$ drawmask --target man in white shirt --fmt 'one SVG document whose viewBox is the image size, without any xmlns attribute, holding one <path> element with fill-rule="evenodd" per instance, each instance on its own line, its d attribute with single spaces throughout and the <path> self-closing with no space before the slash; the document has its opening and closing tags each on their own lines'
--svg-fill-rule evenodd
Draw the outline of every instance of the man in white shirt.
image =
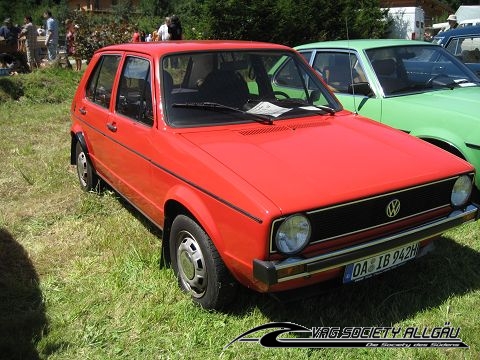
<svg viewBox="0 0 480 360">
<path fill-rule="evenodd" d="M 159 27 L 158 32 L 159 37 L 161 41 L 166 41 L 170 39 L 170 35 L 168 31 L 168 28 L 171 22 L 170 17 L 166 17 L 165 20 L 165 22 Z"/>
</svg>

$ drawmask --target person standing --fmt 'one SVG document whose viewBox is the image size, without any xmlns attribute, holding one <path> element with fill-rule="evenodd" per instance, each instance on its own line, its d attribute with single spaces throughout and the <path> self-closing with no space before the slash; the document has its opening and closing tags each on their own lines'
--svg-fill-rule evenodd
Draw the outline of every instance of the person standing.
<svg viewBox="0 0 480 360">
<path fill-rule="evenodd" d="M 135 29 L 133 34 L 132 39 L 131 41 L 135 43 L 138 42 L 140 42 L 140 34 L 138 30 L 139 29 Z"/>
<path fill-rule="evenodd" d="M 168 31 L 170 36 L 170 40 L 183 40 L 183 32 L 180 20 L 178 16 L 174 14 L 171 18 L 171 23 L 168 27 Z"/>
<path fill-rule="evenodd" d="M 80 71 L 81 69 L 82 63 L 81 56 L 77 53 L 76 44 L 76 35 L 77 25 L 74 24 L 72 20 L 66 20 L 66 44 L 67 56 L 71 56 L 75 59 L 76 67 L 75 71 Z"/>
<path fill-rule="evenodd" d="M 161 41 L 166 41 L 170 39 L 169 28 L 169 27 L 171 23 L 170 17 L 166 17 L 164 23 L 159 27 L 158 31 L 158 35 Z"/>
<path fill-rule="evenodd" d="M 48 60 L 51 61 L 55 60 L 57 56 L 57 51 L 59 35 L 59 31 L 58 22 L 54 19 L 50 10 L 46 10 L 43 15 L 46 20 L 46 37 L 45 44 L 47 47 L 48 56 Z"/>
<path fill-rule="evenodd" d="M 12 25 L 12 22 L 10 18 L 8 18 L 4 20 L 4 24 L 0 29 L 0 36 L 1 36 L 5 39 L 7 47 L 9 52 L 16 52 L 18 49 L 18 40 L 19 32 L 17 27 Z"/>
<path fill-rule="evenodd" d="M 448 30 L 456 29 L 458 27 L 457 16 L 454 14 L 450 14 L 447 19 L 449 26 Z"/>
<path fill-rule="evenodd" d="M 31 71 L 38 67 L 37 56 L 37 31 L 36 26 L 32 23 L 32 17 L 28 15 L 29 16 L 25 16 L 24 21 L 25 24 L 19 36 L 25 38 L 25 53 L 26 51 L 28 65 Z"/>
</svg>

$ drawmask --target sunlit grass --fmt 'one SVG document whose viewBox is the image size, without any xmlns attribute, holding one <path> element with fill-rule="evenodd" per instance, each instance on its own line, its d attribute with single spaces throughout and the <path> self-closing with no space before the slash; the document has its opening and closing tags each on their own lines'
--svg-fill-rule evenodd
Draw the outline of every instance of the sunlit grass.
<svg viewBox="0 0 480 360">
<path fill-rule="evenodd" d="M 58 80 L 72 73 L 56 71 L 47 86 L 60 87 L 69 95 L 59 103 L 32 101 L 28 94 L 24 99 L 0 104 L 0 154 L 3 166 L 0 175 L 0 305 L 0 358 L 99 359 L 353 359 L 480 359 L 480 231 L 478 223 L 468 224 L 448 233 L 438 241 L 435 252 L 417 261 L 369 280 L 289 303 L 280 303 L 268 296 L 242 290 L 229 311 L 223 313 L 205 311 L 195 306 L 178 288 L 172 270 L 159 267 L 161 238 L 142 217 L 109 191 L 100 194 L 84 193 L 78 187 L 75 170 L 69 166 L 69 106 L 74 87 Z M 255 343 L 236 343 L 222 351 L 231 340 L 249 329 L 273 321 L 294 322 L 308 327 L 319 326 L 442 326 L 446 321 L 461 329 L 461 338 L 470 346 L 470 350 L 386 349 L 369 350 L 301 349 L 266 349 Z M 44 77 L 35 73 L 36 79 L 28 79 L 28 84 Z"/>
</svg>

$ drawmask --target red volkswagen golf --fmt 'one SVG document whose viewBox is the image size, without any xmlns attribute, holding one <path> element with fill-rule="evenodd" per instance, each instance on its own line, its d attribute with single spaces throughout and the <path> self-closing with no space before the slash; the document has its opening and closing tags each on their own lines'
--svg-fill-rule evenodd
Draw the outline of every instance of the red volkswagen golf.
<svg viewBox="0 0 480 360">
<path fill-rule="evenodd" d="M 319 77 L 297 53 L 287 47 L 264 43 L 224 41 L 178 42 L 130 44 L 106 47 L 95 53 L 76 92 L 71 108 L 71 163 L 76 165 L 81 186 L 88 191 L 96 188 L 100 180 L 106 182 L 163 231 L 163 256 L 171 263 L 181 288 L 190 294 L 195 302 L 206 308 L 221 308 L 233 300 L 238 283 L 262 292 L 279 292 L 331 280 L 347 283 L 361 280 L 397 266 L 426 253 L 433 238 L 453 227 L 477 219 L 478 209 L 470 201 L 474 171 L 472 166 L 459 158 L 411 136 L 346 111 Z M 268 71 L 280 60 L 288 64 L 271 78 Z"/>
</svg>

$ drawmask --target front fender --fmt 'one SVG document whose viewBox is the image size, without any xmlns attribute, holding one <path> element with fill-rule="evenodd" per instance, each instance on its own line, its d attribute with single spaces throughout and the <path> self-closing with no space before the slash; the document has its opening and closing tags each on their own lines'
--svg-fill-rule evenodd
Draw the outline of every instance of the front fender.
<svg viewBox="0 0 480 360">
<path fill-rule="evenodd" d="M 166 195 L 166 199 L 165 204 L 172 200 L 177 202 L 183 206 L 188 212 L 190 212 L 195 219 L 208 235 L 219 252 L 220 254 L 224 248 L 224 242 L 217 223 L 214 219 L 210 210 L 206 203 L 208 201 L 213 201 L 206 196 L 183 184 L 178 184 L 171 188 Z M 165 209 L 165 217 L 172 215 L 167 213 L 167 209 Z"/>
<path fill-rule="evenodd" d="M 456 134 L 445 129 L 439 128 L 420 128 L 413 130 L 410 134 L 414 136 L 422 139 L 429 142 L 432 140 L 435 142 L 441 142 L 448 145 L 456 150 L 461 154 L 463 158 L 468 160 L 469 157 L 468 150 L 463 139 Z"/>
</svg>

